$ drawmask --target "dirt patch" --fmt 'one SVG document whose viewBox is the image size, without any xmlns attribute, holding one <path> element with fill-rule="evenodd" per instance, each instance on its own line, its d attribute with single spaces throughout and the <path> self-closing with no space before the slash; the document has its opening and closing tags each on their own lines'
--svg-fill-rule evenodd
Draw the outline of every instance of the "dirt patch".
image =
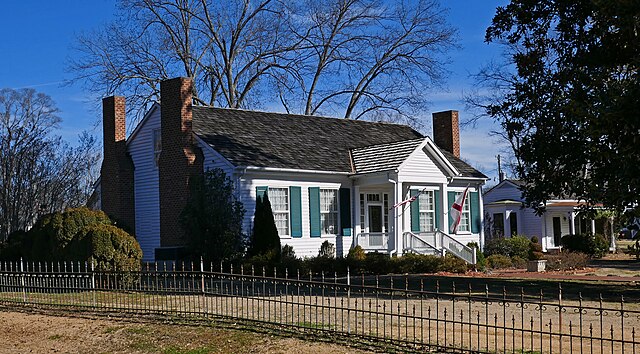
<svg viewBox="0 0 640 354">
<path fill-rule="evenodd" d="M 274 354 L 279 353 L 366 353 L 355 349 L 327 343 L 318 343 L 289 338 L 274 337 L 269 335 L 199 326 L 175 325 L 125 322 L 112 320 L 54 316 L 5 311 L 0 311 L 0 353 L 155 353 L 178 354 L 231 353 L 265 353 Z"/>
</svg>

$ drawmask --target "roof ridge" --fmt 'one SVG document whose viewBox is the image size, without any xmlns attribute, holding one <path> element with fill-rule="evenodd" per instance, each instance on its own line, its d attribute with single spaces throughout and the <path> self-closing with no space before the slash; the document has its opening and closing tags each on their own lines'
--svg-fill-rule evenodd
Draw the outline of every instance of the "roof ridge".
<svg viewBox="0 0 640 354">
<path fill-rule="evenodd" d="M 399 123 L 385 122 L 374 121 L 360 120 L 348 118 L 343 118 L 327 116 L 309 115 L 288 113 L 268 111 L 252 109 L 235 108 L 221 107 L 198 105 L 193 105 L 192 108 L 205 109 L 210 109 L 226 111 L 236 111 L 252 113 L 259 113 L 276 115 L 280 116 L 299 117 L 304 118 L 327 119 L 344 122 L 353 122 L 357 124 L 371 124 L 388 125 L 397 126 L 408 127 L 415 131 L 420 133 L 412 127 L 406 124 Z"/>
<path fill-rule="evenodd" d="M 412 141 L 424 141 L 425 137 L 423 136 L 422 138 L 418 138 L 403 140 L 401 140 L 393 142 L 385 143 L 373 144 L 357 147 L 350 148 L 350 151 L 357 150 L 359 150 L 369 148 L 376 146 L 392 145 L 409 142 Z"/>
</svg>

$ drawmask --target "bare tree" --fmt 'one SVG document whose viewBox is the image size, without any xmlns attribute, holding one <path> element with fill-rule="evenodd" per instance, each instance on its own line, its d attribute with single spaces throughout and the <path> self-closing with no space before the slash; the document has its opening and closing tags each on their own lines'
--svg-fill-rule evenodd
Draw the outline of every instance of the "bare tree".
<svg viewBox="0 0 640 354">
<path fill-rule="evenodd" d="M 266 102 L 281 102 L 286 111 L 310 115 L 319 114 L 339 115 L 346 118 L 393 119 L 415 118 L 415 114 L 424 108 L 429 88 L 441 83 L 447 51 L 455 45 L 455 30 L 446 22 L 446 13 L 435 0 L 402 1 L 389 3 L 378 0 L 323 0 L 298 2 L 289 0 L 121 0 L 119 14 L 115 23 L 79 37 L 77 44 L 78 54 L 69 67 L 74 76 L 72 81 L 82 81 L 92 91 L 99 94 L 124 94 L 131 98 L 132 107 L 144 107 L 146 103 L 157 99 L 160 80 L 175 76 L 191 76 L 196 84 L 195 103 L 235 108 L 258 108 Z"/>
<path fill-rule="evenodd" d="M 5 240 L 8 235 L 14 231 L 27 229 L 42 214 L 84 204 L 88 196 L 91 176 L 87 172 L 96 168 L 99 157 L 94 139 L 87 134 L 82 135 L 79 146 L 73 148 L 63 143 L 61 139 L 51 134 L 59 122 L 58 111 L 50 97 L 29 89 L 21 90 L 1 89 L 0 95 L 0 241 Z"/>
</svg>

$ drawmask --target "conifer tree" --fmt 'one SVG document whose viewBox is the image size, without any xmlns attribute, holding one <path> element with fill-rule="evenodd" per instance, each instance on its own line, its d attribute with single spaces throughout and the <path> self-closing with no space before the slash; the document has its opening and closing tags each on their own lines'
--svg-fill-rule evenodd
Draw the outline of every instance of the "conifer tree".
<svg viewBox="0 0 640 354">
<path fill-rule="evenodd" d="M 279 236 L 268 195 L 266 191 L 263 197 L 258 196 L 256 202 L 256 208 L 254 218 L 254 223 L 248 251 L 248 256 L 263 256 L 272 261 L 279 261 L 281 253 L 281 245 Z"/>
</svg>

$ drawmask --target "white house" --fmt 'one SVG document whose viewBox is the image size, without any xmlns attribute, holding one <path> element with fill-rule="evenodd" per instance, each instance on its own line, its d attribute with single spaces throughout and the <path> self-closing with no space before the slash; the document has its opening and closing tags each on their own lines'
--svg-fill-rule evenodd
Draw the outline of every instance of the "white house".
<svg viewBox="0 0 640 354">
<path fill-rule="evenodd" d="M 325 239 L 336 245 L 338 255 L 346 255 L 351 246 L 360 245 L 366 250 L 395 254 L 410 252 L 451 252 L 470 261 L 470 251 L 465 245 L 469 242 L 483 243 L 483 217 L 481 188 L 487 177 L 460 159 L 457 111 L 434 113 L 434 141 L 405 125 L 197 106 L 192 105 L 190 79 L 178 78 L 161 82 L 161 103 L 153 105 L 129 137 L 125 139 L 124 97 L 104 98 L 104 132 L 105 154 L 100 183 L 101 198 L 99 202 L 105 212 L 131 227 L 142 248 L 144 260 L 179 258 L 185 243 L 185 236 L 178 223 L 178 216 L 187 203 L 189 175 L 218 167 L 234 180 L 238 197 L 247 209 L 243 229 L 250 234 L 257 195 L 268 193 L 282 244 L 291 244 L 297 256 L 315 256 Z M 456 196 L 468 187 L 469 194 L 457 235 L 450 235 L 448 211 Z M 394 205 L 417 194 L 416 200 L 395 209 Z"/>
<path fill-rule="evenodd" d="M 491 229 L 491 234 L 486 237 L 509 237 L 513 235 L 523 235 L 530 238 L 534 236 L 539 238 L 544 251 L 557 250 L 561 248 L 561 237 L 569 234 L 592 233 L 604 233 L 603 225 L 595 220 L 587 218 L 581 215 L 580 208 L 584 203 L 573 199 L 553 199 L 546 202 L 544 215 L 540 216 L 536 215 L 533 209 L 524 207 L 521 188 L 523 184 L 520 180 L 506 179 L 484 193 L 485 229 Z"/>
</svg>

